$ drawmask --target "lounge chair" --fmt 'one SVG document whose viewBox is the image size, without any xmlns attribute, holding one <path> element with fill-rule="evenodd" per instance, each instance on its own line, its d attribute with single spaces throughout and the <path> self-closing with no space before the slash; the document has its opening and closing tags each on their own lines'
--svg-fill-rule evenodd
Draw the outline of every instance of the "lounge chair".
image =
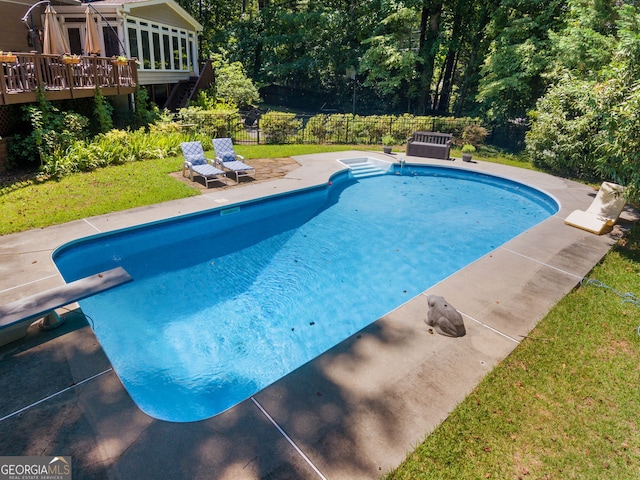
<svg viewBox="0 0 640 480">
<path fill-rule="evenodd" d="M 614 225 L 622 211 L 626 203 L 624 195 L 624 187 L 610 182 L 604 182 L 600 188 L 593 202 L 586 211 L 578 210 L 573 211 L 565 220 L 566 224 L 600 235 Z"/>
<path fill-rule="evenodd" d="M 193 141 L 191 142 L 185 142 L 181 143 L 181 147 L 185 160 L 183 166 L 183 177 L 188 169 L 191 181 L 194 181 L 194 175 L 198 175 L 204 178 L 207 189 L 210 182 L 219 181 L 224 181 L 227 185 L 227 180 L 226 173 L 213 165 L 211 159 L 206 159 L 202 145 L 199 141 Z"/>
<path fill-rule="evenodd" d="M 215 158 L 217 165 L 226 170 L 234 173 L 237 182 L 240 177 L 255 175 L 255 169 L 244 162 L 244 157 L 235 153 L 231 138 L 214 138 L 212 141 L 216 158 Z"/>
</svg>

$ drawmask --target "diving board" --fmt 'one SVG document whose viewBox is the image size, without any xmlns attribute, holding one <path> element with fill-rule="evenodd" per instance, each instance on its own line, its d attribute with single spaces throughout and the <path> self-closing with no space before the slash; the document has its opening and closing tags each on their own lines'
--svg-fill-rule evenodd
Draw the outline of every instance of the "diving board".
<svg viewBox="0 0 640 480">
<path fill-rule="evenodd" d="M 131 276 L 120 266 L 110 270 L 80 279 L 70 283 L 0 306 L 0 347 L 26 336 L 28 327 L 37 319 L 45 317 L 40 326 L 44 329 L 50 329 L 58 326 L 63 322 L 54 310 L 67 305 L 133 280 Z"/>
</svg>

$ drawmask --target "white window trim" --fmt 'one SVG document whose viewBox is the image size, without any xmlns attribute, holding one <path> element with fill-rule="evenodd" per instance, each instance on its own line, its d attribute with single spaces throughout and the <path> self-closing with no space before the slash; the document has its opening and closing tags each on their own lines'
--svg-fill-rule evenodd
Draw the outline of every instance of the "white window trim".
<svg viewBox="0 0 640 480">
<path fill-rule="evenodd" d="M 124 27 L 126 31 L 124 37 L 126 42 L 127 50 L 131 53 L 131 46 L 129 42 L 129 29 L 134 28 L 136 32 L 136 39 L 138 47 L 138 52 L 140 64 L 139 69 L 147 71 L 178 72 L 196 72 L 196 67 L 194 59 L 196 54 L 193 50 L 193 45 L 197 44 L 196 40 L 197 36 L 196 32 L 170 25 L 154 22 L 138 17 L 127 15 L 124 22 Z M 163 35 L 168 35 L 170 48 L 173 52 L 173 37 L 177 38 L 180 62 L 180 68 L 175 70 L 174 66 L 173 57 L 167 62 L 165 62 Z M 142 31 L 148 32 L 149 40 L 149 54 L 150 58 L 144 58 L 144 52 L 142 48 Z M 160 59 L 155 59 L 155 51 L 153 37 L 154 32 L 158 33 Z M 145 59 L 150 62 L 148 68 L 145 67 Z M 182 40 L 184 39 L 186 43 L 184 50 Z M 186 65 L 184 62 L 184 54 L 186 54 Z M 156 69 L 156 62 L 161 67 Z M 164 68 L 168 62 L 169 68 Z M 144 23 L 147 25 L 140 25 Z"/>
</svg>

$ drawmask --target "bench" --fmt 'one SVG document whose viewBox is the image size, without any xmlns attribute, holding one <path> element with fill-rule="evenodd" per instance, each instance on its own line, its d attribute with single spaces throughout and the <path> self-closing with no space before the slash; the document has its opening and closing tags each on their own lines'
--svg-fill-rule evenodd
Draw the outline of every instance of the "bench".
<svg viewBox="0 0 640 480">
<path fill-rule="evenodd" d="M 46 330 L 59 326 L 63 321 L 54 310 L 122 284 L 134 280 L 121 266 L 113 269 L 77 280 L 68 284 L 26 297 L 16 301 L 0 306 L 0 347 L 26 336 L 28 327 L 36 320 L 43 317 L 40 327 Z"/>
<path fill-rule="evenodd" d="M 414 132 L 407 142 L 406 155 L 430 158 L 450 160 L 450 147 L 452 139 L 452 134 L 433 132 Z"/>
</svg>

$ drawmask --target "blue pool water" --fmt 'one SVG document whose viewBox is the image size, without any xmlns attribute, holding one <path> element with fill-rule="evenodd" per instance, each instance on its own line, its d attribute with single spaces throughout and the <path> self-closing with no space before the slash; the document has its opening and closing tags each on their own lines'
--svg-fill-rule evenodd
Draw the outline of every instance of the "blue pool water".
<svg viewBox="0 0 640 480">
<path fill-rule="evenodd" d="M 134 281 L 80 302 L 84 312 L 92 319 L 94 331 L 128 392 L 143 411 L 156 418 L 180 422 L 200 420 L 217 414 L 245 399 L 315 357 L 444 278 L 555 213 L 558 207 L 551 198 L 526 186 L 489 176 L 443 167 L 404 167 L 401 172 L 354 181 L 346 173 L 334 177 L 330 185 L 83 239 L 59 247 L 53 259 L 67 282 L 121 265 L 134 277 Z"/>
</svg>

